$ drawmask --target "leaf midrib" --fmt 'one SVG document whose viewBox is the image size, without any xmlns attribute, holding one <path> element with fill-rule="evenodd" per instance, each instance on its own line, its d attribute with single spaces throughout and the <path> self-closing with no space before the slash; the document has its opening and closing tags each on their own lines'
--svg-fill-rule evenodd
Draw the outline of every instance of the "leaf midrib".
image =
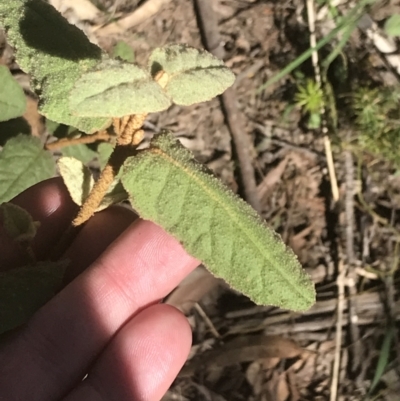
<svg viewBox="0 0 400 401">
<path fill-rule="evenodd" d="M 302 298 L 308 302 L 308 298 L 304 296 L 303 292 L 298 290 L 298 286 L 293 283 L 290 276 L 284 271 L 277 269 L 274 262 L 272 262 L 270 257 L 263 252 L 263 248 L 259 246 L 257 239 L 244 227 L 240 223 L 240 222 L 236 217 L 236 213 L 232 212 L 231 208 L 227 207 L 225 203 L 221 202 L 220 198 L 216 192 L 209 188 L 202 178 L 197 175 L 201 172 L 193 172 L 184 165 L 159 148 L 150 148 L 143 151 L 144 152 L 150 152 L 159 155 L 184 172 L 198 184 L 213 200 L 219 204 L 248 238 L 265 259 L 274 269 L 277 273 L 281 275 L 291 288 Z M 260 226 L 261 222 L 259 222 Z"/>
</svg>

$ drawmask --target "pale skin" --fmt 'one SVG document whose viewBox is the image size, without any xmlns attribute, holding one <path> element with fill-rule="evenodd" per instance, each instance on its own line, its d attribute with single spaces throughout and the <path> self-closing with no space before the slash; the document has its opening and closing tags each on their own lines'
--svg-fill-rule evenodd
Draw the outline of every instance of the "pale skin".
<svg viewBox="0 0 400 401">
<path fill-rule="evenodd" d="M 199 262 L 187 254 L 176 240 L 152 223 L 137 219 L 131 210 L 120 207 L 113 207 L 95 215 L 79 233 L 65 254 L 71 261 L 68 277 L 69 282 L 59 294 L 39 310 L 27 324 L 12 335 L 0 347 L 0 401 L 156 401 L 162 398 L 184 363 L 191 345 L 191 332 L 186 318 L 174 308 L 159 303 Z M 34 244 L 34 252 L 41 260 L 46 257 L 74 216 L 76 209 L 60 179 L 51 179 L 29 189 L 14 199 L 14 203 L 27 209 L 41 225 Z M 23 257 L 0 231 L 0 270 L 10 269 L 24 263 Z M 81 381 L 87 372 L 89 377 Z"/>
</svg>

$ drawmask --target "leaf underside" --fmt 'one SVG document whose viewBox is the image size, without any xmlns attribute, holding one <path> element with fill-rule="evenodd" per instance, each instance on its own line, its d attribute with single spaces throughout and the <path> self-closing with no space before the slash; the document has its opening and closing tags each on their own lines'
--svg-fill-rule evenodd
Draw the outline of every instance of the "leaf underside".
<svg viewBox="0 0 400 401">
<path fill-rule="evenodd" d="M 37 183 L 54 176 L 55 172 L 55 163 L 51 154 L 43 149 L 43 146 L 39 138 L 36 138 L 26 135 L 21 134 L 8 140 L 0 154 L 0 203 L 8 201 L 26 189 Z M 18 163 L 14 163 L 17 159 Z"/>
<path fill-rule="evenodd" d="M 93 187 L 95 182 L 89 168 L 80 161 L 72 157 L 61 157 L 57 162 L 60 174 L 74 203 L 81 206 L 87 198 Z M 117 177 L 109 187 L 100 204 L 96 211 L 97 212 L 103 210 L 112 205 L 128 199 L 128 195 Z"/>
<path fill-rule="evenodd" d="M 125 162 L 121 178 L 122 183 L 129 194 L 132 205 L 143 218 L 153 221 L 179 240 L 189 253 L 203 262 L 214 275 L 222 278 L 235 289 L 242 292 L 258 304 L 266 304 L 299 311 L 307 310 L 315 302 L 315 292 L 313 284 L 308 276 L 302 269 L 294 253 L 288 248 L 274 231 L 267 227 L 254 210 L 245 202 L 231 192 L 205 168 L 196 162 L 188 151 L 169 133 L 162 133 L 153 139 L 149 149 L 142 150 Z"/>
<path fill-rule="evenodd" d="M 97 116 L 118 117 L 122 117 L 127 115 L 157 112 L 167 109 L 171 103 L 169 98 L 162 89 L 152 78 L 147 72 L 135 65 L 115 60 L 105 60 L 97 65 L 95 69 L 84 74 L 76 83 L 70 95 L 70 107 L 73 113 L 77 115 L 93 117 Z"/>
<path fill-rule="evenodd" d="M 88 70 L 94 68 L 101 59 L 106 56 L 102 53 L 101 49 L 90 42 L 82 31 L 70 24 L 51 6 L 43 1 L 14 0 L 10 1 L 0 1 L 0 25 L 6 29 L 8 41 L 16 48 L 16 59 L 21 68 L 33 77 L 32 86 L 40 98 L 39 111 L 48 118 L 57 122 L 76 127 L 85 133 L 92 133 L 107 127 L 112 121 L 108 118 L 83 118 L 72 115 L 69 111 L 69 94 L 78 78 Z"/>
</svg>

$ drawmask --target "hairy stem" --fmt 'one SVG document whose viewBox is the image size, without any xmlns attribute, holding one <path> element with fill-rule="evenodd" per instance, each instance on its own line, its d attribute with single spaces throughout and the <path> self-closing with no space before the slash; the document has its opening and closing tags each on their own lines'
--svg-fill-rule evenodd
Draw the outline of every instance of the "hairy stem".
<svg viewBox="0 0 400 401">
<path fill-rule="evenodd" d="M 45 145 L 46 150 L 52 150 L 62 148 L 68 146 L 80 144 L 88 144 L 93 143 L 97 141 L 110 141 L 113 136 L 108 133 L 109 132 L 105 131 L 100 131 L 92 135 L 84 136 L 77 138 L 64 138 L 54 142 Z"/>
<path fill-rule="evenodd" d="M 137 146 L 141 141 L 143 137 L 143 131 L 141 128 L 147 115 L 135 115 L 128 118 L 124 118 L 119 121 L 115 118 L 114 123 L 114 129 L 117 135 L 117 144 L 106 165 L 102 171 L 99 178 L 96 182 L 87 198 L 81 207 L 76 218 L 72 221 L 72 225 L 76 227 L 86 222 L 95 212 L 100 204 L 112 182 L 113 182 L 126 158 L 134 154 Z"/>
</svg>

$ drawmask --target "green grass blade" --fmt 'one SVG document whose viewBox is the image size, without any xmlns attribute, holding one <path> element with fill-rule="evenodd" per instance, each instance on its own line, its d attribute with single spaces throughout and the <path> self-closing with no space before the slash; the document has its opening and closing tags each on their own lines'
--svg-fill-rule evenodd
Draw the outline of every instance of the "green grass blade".
<svg viewBox="0 0 400 401">
<path fill-rule="evenodd" d="M 362 0 L 343 18 L 342 22 L 335 27 L 330 33 L 320 40 L 319 40 L 314 48 L 310 48 L 304 52 L 296 59 L 287 66 L 277 74 L 272 77 L 266 82 L 257 89 L 256 93 L 260 93 L 260 92 L 273 84 L 278 81 L 298 67 L 311 56 L 314 51 L 317 51 L 330 42 L 338 33 L 344 29 L 355 20 L 357 20 L 361 15 L 365 6 L 374 1 L 368 0 Z"/>
<path fill-rule="evenodd" d="M 379 357 L 374 377 L 367 395 L 369 395 L 372 393 L 378 384 L 387 366 L 389 359 L 391 346 L 394 335 L 396 330 L 392 325 L 386 333 L 382 346 Z"/>
</svg>

